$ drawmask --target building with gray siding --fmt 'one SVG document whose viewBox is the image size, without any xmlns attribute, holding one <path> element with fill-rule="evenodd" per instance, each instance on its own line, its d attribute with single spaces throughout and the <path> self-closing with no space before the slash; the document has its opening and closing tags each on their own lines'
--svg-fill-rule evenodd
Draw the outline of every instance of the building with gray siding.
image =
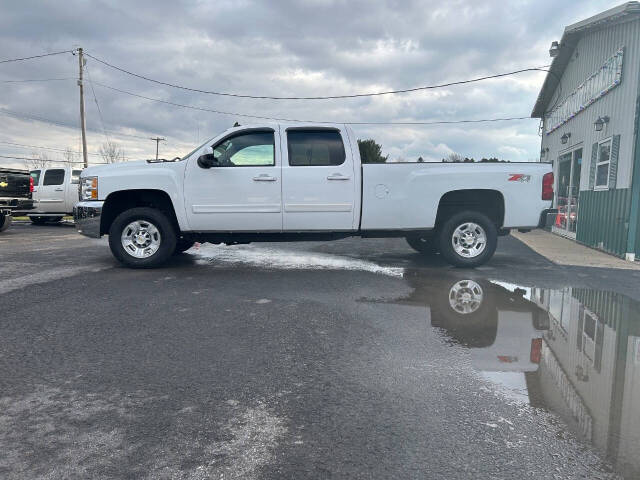
<svg viewBox="0 0 640 480">
<path fill-rule="evenodd" d="M 554 58 L 532 112 L 532 117 L 541 119 L 541 161 L 553 162 L 555 178 L 555 205 L 558 211 L 552 230 L 586 245 L 632 260 L 640 255 L 640 143 L 639 132 L 640 110 L 640 2 L 629 2 L 567 27 L 560 41 L 553 44 L 549 54 Z"/>
</svg>

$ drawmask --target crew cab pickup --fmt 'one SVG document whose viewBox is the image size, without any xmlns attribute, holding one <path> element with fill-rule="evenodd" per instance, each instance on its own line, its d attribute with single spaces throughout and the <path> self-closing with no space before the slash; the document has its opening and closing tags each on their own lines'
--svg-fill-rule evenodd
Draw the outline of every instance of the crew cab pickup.
<svg viewBox="0 0 640 480">
<path fill-rule="evenodd" d="M 23 213 L 31 209 L 33 205 L 32 196 L 33 184 L 27 171 L 16 169 L 0 168 L 0 232 L 4 231 L 11 225 L 13 216 L 17 213 Z"/>
<path fill-rule="evenodd" d="M 37 225 L 60 222 L 64 216 L 72 214 L 74 206 L 78 198 L 78 186 L 81 170 L 67 166 L 68 167 L 52 167 L 32 170 L 34 208 L 28 215 L 32 223 Z"/>
<path fill-rule="evenodd" d="M 473 267 L 488 261 L 496 250 L 497 236 L 511 228 L 532 229 L 542 224 L 551 208 L 553 177 L 550 163 L 418 163 L 362 164 L 356 139 L 350 127 L 343 125 L 296 124 L 245 126 L 232 128 L 209 140 L 181 159 L 170 162 L 141 161 L 90 167 L 82 172 L 80 182 L 80 202 L 73 208 L 78 231 L 92 238 L 108 234 L 111 251 L 118 260 L 130 267 L 151 267 L 160 265 L 172 255 L 190 248 L 195 241 L 231 244 L 267 241 L 329 240 L 352 236 L 371 237 L 406 237 L 412 247 L 421 252 L 439 251 L 446 260 L 457 266 Z"/>
</svg>

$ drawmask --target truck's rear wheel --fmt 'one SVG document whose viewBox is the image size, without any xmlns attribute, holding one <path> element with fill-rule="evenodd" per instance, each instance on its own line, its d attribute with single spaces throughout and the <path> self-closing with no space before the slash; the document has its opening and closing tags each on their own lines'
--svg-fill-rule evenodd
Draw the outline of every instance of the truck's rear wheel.
<svg viewBox="0 0 640 480">
<path fill-rule="evenodd" d="M 147 207 L 138 207 L 127 210 L 116 217 L 109 230 L 109 245 L 114 256 L 125 265 L 134 268 L 151 268 L 159 266 L 167 260 L 175 251 L 177 238 L 173 225 L 164 213 L 156 209 Z"/>
<path fill-rule="evenodd" d="M 471 211 L 463 211 L 454 215 L 439 228 L 439 251 L 448 262 L 458 267 L 475 267 L 486 263 L 494 254 L 497 244 L 497 229 L 493 222 L 485 215 L 479 212 Z"/>
<path fill-rule="evenodd" d="M 8 229 L 12 223 L 12 216 L 10 215 L 0 214 L 0 232 L 2 232 Z"/>
<path fill-rule="evenodd" d="M 436 242 L 434 237 L 416 234 L 405 237 L 409 246 L 418 252 L 427 255 L 433 255 L 437 253 L 437 247 Z"/>
<path fill-rule="evenodd" d="M 56 217 L 47 217 L 46 220 L 47 222 L 52 223 L 57 223 L 62 221 L 63 217 L 64 216 L 58 216 Z"/>
</svg>

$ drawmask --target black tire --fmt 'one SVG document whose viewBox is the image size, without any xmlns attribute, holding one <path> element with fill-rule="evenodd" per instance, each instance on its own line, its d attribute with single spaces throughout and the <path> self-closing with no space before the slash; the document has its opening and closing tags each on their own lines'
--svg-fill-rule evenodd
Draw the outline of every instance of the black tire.
<svg viewBox="0 0 640 480">
<path fill-rule="evenodd" d="M 0 214 L 0 232 L 2 232 L 8 229 L 12 223 L 12 216 L 10 215 Z"/>
<path fill-rule="evenodd" d="M 443 257 L 451 264 L 457 267 L 473 268 L 483 264 L 490 260 L 495 252 L 497 244 L 497 230 L 495 225 L 487 216 L 482 213 L 468 210 L 460 212 L 454 215 L 443 224 L 439 229 L 438 240 L 439 250 Z M 455 249 L 453 243 L 454 232 L 466 223 L 476 223 L 484 231 L 486 238 L 484 246 L 478 254 L 470 257 L 466 257 L 458 253 Z"/>
<path fill-rule="evenodd" d="M 493 344 L 497 336 L 497 319 L 498 315 L 490 284 L 486 281 L 467 279 L 461 279 L 456 281 L 444 282 L 441 288 L 436 288 L 433 293 L 435 297 L 430 301 L 431 319 L 431 326 L 443 328 L 448 336 L 459 344 L 474 348 L 484 348 Z"/>
<path fill-rule="evenodd" d="M 425 255 L 435 255 L 438 251 L 436 243 L 434 237 L 428 237 L 421 235 L 411 235 L 406 237 L 406 240 L 409 246 L 418 252 Z"/>
<path fill-rule="evenodd" d="M 177 236 L 174 227 L 166 214 L 159 210 L 147 207 L 137 207 L 125 211 L 116 217 L 109 230 L 109 245 L 113 255 L 123 264 L 131 268 L 154 268 L 159 266 L 166 262 L 172 255 L 176 248 Z M 157 240 L 159 244 L 156 251 L 148 257 L 142 258 L 138 258 L 134 256 L 125 249 L 121 237 L 126 227 L 136 220 L 145 223 L 151 223 L 159 231 L 159 236 Z"/>
<path fill-rule="evenodd" d="M 32 224 L 37 225 L 43 225 L 47 222 L 48 218 L 47 217 L 35 216 L 28 217 L 32 223 Z"/>
<path fill-rule="evenodd" d="M 195 241 L 190 240 L 182 238 L 178 238 L 176 242 L 176 246 L 175 248 L 174 255 L 182 253 L 190 249 L 195 243 Z"/>
<path fill-rule="evenodd" d="M 46 217 L 48 223 L 57 223 L 62 221 L 63 217 L 64 216 L 59 216 L 57 217 Z"/>
</svg>

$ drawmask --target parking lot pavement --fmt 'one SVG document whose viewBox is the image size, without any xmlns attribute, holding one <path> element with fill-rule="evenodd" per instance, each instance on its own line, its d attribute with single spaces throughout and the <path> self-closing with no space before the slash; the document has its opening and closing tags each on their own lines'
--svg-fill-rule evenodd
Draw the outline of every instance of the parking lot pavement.
<svg viewBox="0 0 640 480">
<path fill-rule="evenodd" d="M 424 258 L 413 252 L 401 239 L 225 246 L 203 245 L 173 259 L 166 267 L 154 270 L 128 270 L 112 259 L 105 241 L 82 238 L 68 225 L 38 227 L 17 223 L 0 238 L 0 478 L 540 478 L 633 478 L 640 468 L 633 454 L 640 432 L 624 419 L 638 418 L 637 402 L 629 402 L 639 376 L 631 363 L 640 292 L 638 272 L 556 266 L 511 237 L 501 238 L 498 253 L 487 266 L 471 271 L 450 268 L 436 257 Z M 609 298 L 612 318 L 597 313 Z M 586 311 L 596 318 L 592 333 Z"/>
</svg>

